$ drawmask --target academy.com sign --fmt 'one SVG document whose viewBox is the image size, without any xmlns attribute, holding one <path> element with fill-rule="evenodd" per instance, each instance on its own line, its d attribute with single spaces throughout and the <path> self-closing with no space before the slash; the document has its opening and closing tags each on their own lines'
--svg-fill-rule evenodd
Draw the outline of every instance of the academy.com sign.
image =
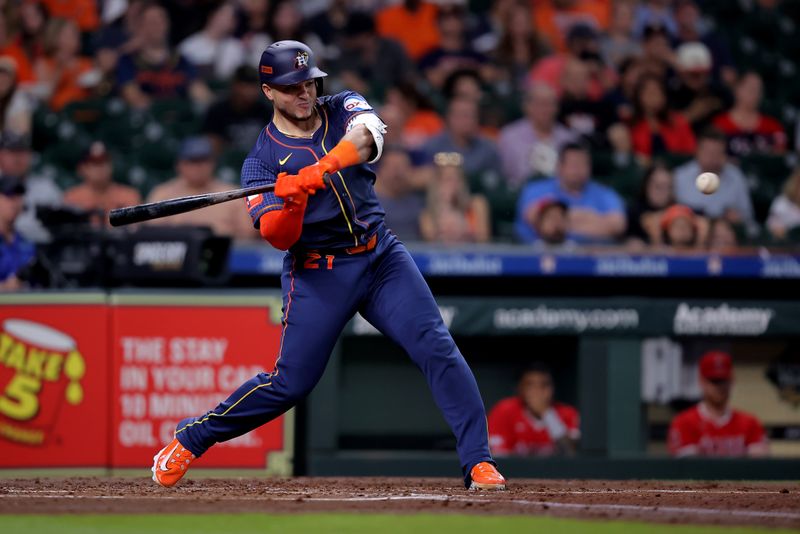
<svg viewBox="0 0 800 534">
<path fill-rule="evenodd" d="M 676 311 L 673 323 L 675 333 L 681 335 L 734 335 L 747 336 L 764 334 L 767 330 L 772 319 L 775 315 L 775 310 L 768 308 L 744 307 L 736 307 L 723 303 L 718 306 L 692 306 L 686 303 L 680 303 Z"/>
<path fill-rule="evenodd" d="M 578 333 L 589 331 L 635 330 L 639 325 L 639 311 L 629 308 L 596 309 L 556 308 L 543 305 L 533 308 L 501 308 L 494 311 L 494 325 L 497 329 L 506 330 L 525 330 L 570 331 Z"/>
</svg>

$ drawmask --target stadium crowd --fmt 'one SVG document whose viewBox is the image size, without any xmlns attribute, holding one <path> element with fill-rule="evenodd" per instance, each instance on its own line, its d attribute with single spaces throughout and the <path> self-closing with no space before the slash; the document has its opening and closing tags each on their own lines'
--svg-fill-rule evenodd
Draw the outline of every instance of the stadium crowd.
<svg viewBox="0 0 800 534">
<path fill-rule="evenodd" d="M 221 190 L 238 181 L 239 165 L 270 115 L 254 68 L 263 49 L 277 39 L 299 39 L 318 53 L 328 94 L 351 88 L 366 96 L 389 127 L 376 189 L 388 211 L 387 222 L 403 239 L 451 243 L 513 241 L 545 249 L 608 245 L 681 251 L 730 249 L 741 245 L 790 244 L 800 238 L 800 173 L 791 171 L 796 162 L 800 83 L 794 58 L 800 47 L 795 3 L 776 0 L 715 2 L 708 0 L 404 0 L 305 0 L 173 0 L 6 0 L 0 3 L 0 164 L 6 196 L 24 196 L 25 210 L 7 214 L 23 238 L 38 243 L 49 237 L 35 216 L 37 206 L 64 204 L 99 213 L 142 200 Z M 222 208 L 199 217 L 167 218 L 161 224 L 209 222 L 216 232 L 245 240 L 258 237 L 244 216 Z M 695 176 L 707 171 L 719 174 L 722 187 L 713 195 L 702 195 L 694 186 Z"/>
</svg>

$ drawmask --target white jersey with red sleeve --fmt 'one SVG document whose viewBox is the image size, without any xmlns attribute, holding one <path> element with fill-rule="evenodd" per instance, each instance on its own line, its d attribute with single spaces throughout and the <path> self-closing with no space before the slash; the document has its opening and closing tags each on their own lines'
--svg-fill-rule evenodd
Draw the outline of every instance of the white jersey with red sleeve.
<svg viewBox="0 0 800 534">
<path fill-rule="evenodd" d="M 520 397 L 509 397 L 498 402 L 488 415 L 489 441 L 492 453 L 498 455 L 529 455 L 546 456 L 556 452 L 556 442 L 564 437 L 576 440 L 580 438 L 580 426 L 579 415 L 576 409 L 566 404 L 557 403 L 540 419 L 534 416 L 526 407 Z"/>
<path fill-rule="evenodd" d="M 715 417 L 702 402 L 678 415 L 671 422 L 668 438 L 668 447 L 671 454 L 676 457 L 695 456 L 724 457 L 751 456 L 762 456 L 768 454 L 768 441 L 761 423 L 753 416 L 745 412 L 730 409 L 721 417 Z"/>
</svg>

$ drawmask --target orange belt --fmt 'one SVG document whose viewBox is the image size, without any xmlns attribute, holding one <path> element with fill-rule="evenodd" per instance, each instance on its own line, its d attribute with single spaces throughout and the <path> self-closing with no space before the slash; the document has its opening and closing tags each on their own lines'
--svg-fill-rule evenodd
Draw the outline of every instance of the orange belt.
<svg viewBox="0 0 800 534">
<path fill-rule="evenodd" d="M 378 240 L 378 236 L 376 232 L 365 245 L 361 245 L 348 248 L 344 249 L 347 254 L 357 254 L 373 250 L 376 246 Z"/>
</svg>

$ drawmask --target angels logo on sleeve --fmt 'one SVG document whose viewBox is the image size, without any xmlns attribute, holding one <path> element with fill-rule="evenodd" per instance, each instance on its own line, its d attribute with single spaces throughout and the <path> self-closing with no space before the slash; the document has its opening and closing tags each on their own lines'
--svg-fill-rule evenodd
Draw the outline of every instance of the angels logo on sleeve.
<svg viewBox="0 0 800 534">
<path fill-rule="evenodd" d="M 343 106 L 344 110 L 348 112 L 363 111 L 370 111 L 373 109 L 367 101 L 363 97 L 357 96 L 348 96 L 344 101 Z"/>
</svg>

